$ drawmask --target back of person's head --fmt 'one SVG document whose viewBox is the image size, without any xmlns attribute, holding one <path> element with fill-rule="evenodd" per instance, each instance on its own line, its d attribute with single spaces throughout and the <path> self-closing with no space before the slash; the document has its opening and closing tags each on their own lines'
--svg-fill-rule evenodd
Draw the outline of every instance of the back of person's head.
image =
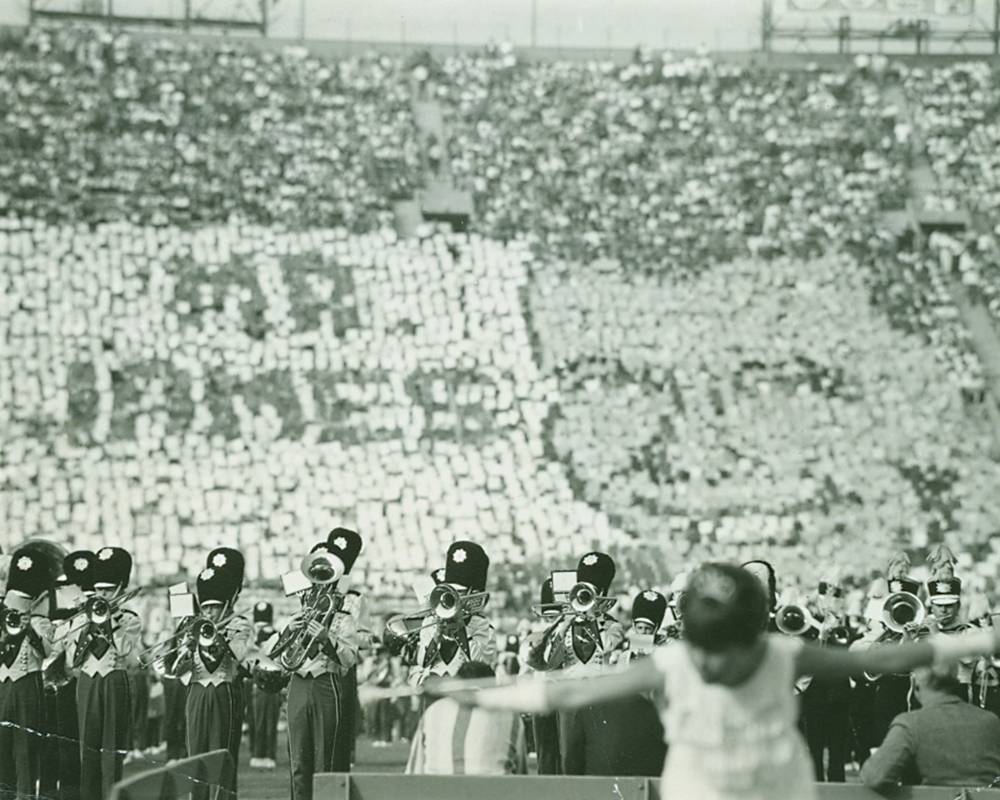
<svg viewBox="0 0 1000 800">
<path fill-rule="evenodd" d="M 702 566 L 693 573 L 681 600 L 681 608 L 684 625 L 685 637 L 691 644 L 704 650 L 717 652 L 735 646 L 751 646 L 763 632 L 768 612 L 768 603 L 764 587 L 751 572 L 732 564 L 710 563 Z"/>
<path fill-rule="evenodd" d="M 915 670 L 913 674 L 918 692 L 925 692 L 930 691 L 942 694 L 952 695 L 964 699 L 966 695 L 967 689 L 958 679 L 956 666 L 948 667 L 926 667 Z"/>
<path fill-rule="evenodd" d="M 494 669 L 489 665 L 481 661 L 469 661 L 461 665 L 457 673 L 457 677 L 461 679 L 476 679 L 491 678 L 495 677 Z"/>
</svg>

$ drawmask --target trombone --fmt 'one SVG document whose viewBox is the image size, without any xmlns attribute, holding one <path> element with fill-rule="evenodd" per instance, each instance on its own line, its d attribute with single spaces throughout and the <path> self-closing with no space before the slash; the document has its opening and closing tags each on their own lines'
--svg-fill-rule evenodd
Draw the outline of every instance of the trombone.
<svg viewBox="0 0 1000 800">
<path fill-rule="evenodd" d="M 776 628 L 783 634 L 791 636 L 801 636 L 813 629 L 819 631 L 822 627 L 806 607 L 795 604 L 788 604 L 777 609 L 774 616 Z"/>
<path fill-rule="evenodd" d="M 396 615 L 387 620 L 383 630 L 383 639 L 388 649 L 400 652 L 405 646 L 415 646 L 423 630 L 439 624 L 466 620 L 473 615 L 480 612 L 486 605 L 490 596 L 487 591 L 471 592 L 465 595 L 449 584 L 438 584 L 431 592 L 429 600 L 430 607 L 408 615 Z M 552 608 L 565 609 L 565 604 L 551 604 Z"/>
<path fill-rule="evenodd" d="M 71 632 L 78 630 L 82 626 L 72 623 L 76 619 L 84 615 L 89 624 L 103 625 L 110 621 L 123 605 L 136 597 L 143 589 L 139 587 L 109 600 L 96 596 L 90 597 L 64 620 L 67 624 L 59 633 L 54 636 L 54 641 L 59 641 Z"/>
</svg>

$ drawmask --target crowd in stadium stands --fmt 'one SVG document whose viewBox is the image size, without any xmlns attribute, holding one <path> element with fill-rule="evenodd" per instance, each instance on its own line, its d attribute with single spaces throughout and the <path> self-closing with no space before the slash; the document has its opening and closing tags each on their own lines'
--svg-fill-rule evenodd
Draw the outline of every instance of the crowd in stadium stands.
<svg viewBox="0 0 1000 800">
<path fill-rule="evenodd" d="M 646 55 L 626 66 L 595 63 L 520 63 L 502 49 L 476 57 L 458 56 L 446 59 L 435 77 L 436 93 L 449 110 L 451 167 L 456 178 L 473 188 L 483 231 L 499 239 L 527 235 L 543 253 L 572 260 L 617 257 L 626 271 L 657 272 L 676 278 L 745 252 L 748 244 L 765 254 L 817 255 L 832 240 L 845 240 L 880 207 L 901 206 L 906 192 L 905 127 L 881 99 L 877 83 L 860 74 L 819 72 L 765 72 L 714 63 L 707 58 L 672 62 Z"/>
<path fill-rule="evenodd" d="M 924 69 L 916 68 L 906 72 L 905 85 L 916 112 L 917 125 L 926 141 L 927 150 L 938 186 L 933 198 L 934 204 L 948 210 L 967 208 L 973 213 L 973 229 L 963 237 L 947 241 L 946 248 L 953 258 L 955 275 L 966 285 L 973 299 L 986 305 L 994 319 L 1000 324 L 1000 226 L 997 222 L 997 213 L 1000 208 L 1000 126 L 996 121 L 996 112 L 1000 105 L 1000 88 L 995 71 L 985 60 Z"/>
<path fill-rule="evenodd" d="M 497 613 L 524 609 L 550 568 L 570 565 L 593 543 L 620 554 L 620 591 L 667 582 L 696 560 L 769 557 L 788 586 L 826 578 L 831 561 L 861 589 L 892 550 L 945 540 L 959 553 L 968 579 L 985 587 L 1000 504 L 989 436 L 962 402 L 983 380 L 936 261 L 877 231 L 880 213 L 905 205 L 911 151 L 908 124 L 883 100 L 882 85 L 895 77 L 866 71 L 762 72 L 696 59 L 674 62 L 643 56 L 627 67 L 582 63 L 523 64 L 505 48 L 448 58 L 427 72 L 428 90 L 447 107 L 446 171 L 475 192 L 475 231 L 400 242 L 390 227 L 392 203 L 421 181 L 407 65 L 384 55 L 325 62 L 301 52 L 183 45 L 95 32 L 34 32 L 0 52 L 0 194 L 0 420 L 4 437 L 0 524 L 15 531 L 68 531 L 84 547 L 113 530 L 135 554 L 139 578 L 167 581 L 199 559 L 205 542 L 232 541 L 247 552 L 249 578 L 274 580 L 333 519 L 351 519 L 365 532 L 367 583 L 403 598 L 411 575 L 439 566 L 449 541 L 466 536 L 483 541 L 492 556 Z"/>
<path fill-rule="evenodd" d="M 137 223 L 191 225 L 234 219 L 294 226 L 338 226 L 361 232 L 391 222 L 391 198 L 412 195 L 419 157 L 406 83 L 398 79 L 398 62 L 379 55 L 330 62 L 311 57 L 302 48 L 276 52 L 223 44 L 217 47 L 150 38 L 137 41 L 113 32 L 32 29 L 20 45 L 0 52 L 0 150 L 0 212 L 60 225 L 125 220 Z"/>
</svg>

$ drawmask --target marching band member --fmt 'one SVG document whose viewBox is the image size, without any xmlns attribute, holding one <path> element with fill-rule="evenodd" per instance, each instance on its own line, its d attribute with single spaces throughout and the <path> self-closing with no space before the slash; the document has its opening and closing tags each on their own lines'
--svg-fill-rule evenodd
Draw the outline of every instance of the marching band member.
<svg viewBox="0 0 1000 800">
<path fill-rule="evenodd" d="M 499 654 L 496 672 L 498 677 L 503 677 L 516 676 L 520 671 L 520 666 L 518 658 L 518 654 L 520 649 L 520 639 L 517 634 L 513 633 L 506 636 L 503 651 Z"/>
<path fill-rule="evenodd" d="M 94 592 L 88 603 L 104 607 L 99 611 L 88 609 L 86 623 L 78 636 L 69 635 L 66 647 L 68 663 L 79 670 L 77 682 L 77 703 L 80 727 L 81 769 L 80 789 L 83 800 L 94 800 L 109 796 L 113 784 L 121 779 L 124 755 L 131 743 L 131 707 L 127 668 L 138 649 L 141 631 L 140 619 L 134 612 L 120 607 L 132 570 L 132 556 L 120 547 L 104 547 L 98 550 L 90 570 Z"/>
<path fill-rule="evenodd" d="M 185 710 L 187 749 L 190 756 L 224 748 L 230 752 L 234 765 L 238 765 L 244 707 L 239 666 L 249 653 L 253 636 L 251 624 L 243 617 L 232 613 L 242 585 L 244 574 L 244 559 L 238 551 L 220 548 L 209 554 L 206 566 L 197 578 L 196 592 L 200 616 L 184 626 L 174 672 L 189 687 Z M 237 769 L 234 768 L 230 784 L 225 789 L 235 798 Z M 208 797 L 208 787 L 199 786 L 192 794 L 196 797 Z"/>
<path fill-rule="evenodd" d="M 614 560 L 606 553 L 592 552 L 581 557 L 577 567 L 577 585 L 588 585 L 595 600 L 593 608 L 581 613 L 569 608 L 546 632 L 532 654 L 530 659 L 536 668 L 549 670 L 564 669 L 598 668 L 609 662 L 612 653 L 622 645 L 625 639 L 624 629 L 599 603 L 600 598 L 606 598 L 615 574 Z"/>
<path fill-rule="evenodd" d="M 810 678 L 808 685 L 800 694 L 801 725 L 812 759 L 817 781 L 844 782 L 846 765 L 851 738 L 850 702 L 852 689 L 847 677 L 828 678 L 820 676 Z M 846 623 L 842 587 L 831 581 L 820 581 L 817 588 L 815 620 L 820 624 L 820 629 L 812 628 L 807 638 L 826 646 L 848 647 L 854 637 Z"/>
<path fill-rule="evenodd" d="M 578 673 L 598 672 L 612 660 L 612 655 L 625 641 L 624 628 L 609 613 L 608 596 L 616 570 L 614 560 L 606 553 L 590 552 L 581 557 L 576 570 L 577 584 L 571 592 L 569 607 L 556 623 L 549 628 L 532 654 L 532 662 L 547 670 L 565 670 Z M 609 725 L 608 720 L 617 717 L 617 709 L 602 705 L 558 713 L 557 723 L 562 774 L 606 774 L 610 757 L 600 751 L 612 747 L 601 730 Z"/>
<path fill-rule="evenodd" d="M 250 732 L 251 754 L 250 767 L 273 770 L 276 766 L 278 724 L 282 697 L 280 692 L 267 691 L 255 685 L 251 688 L 252 696 L 252 722 Z M 274 610 L 271 602 L 261 601 L 254 605 L 253 616 L 256 644 L 258 651 L 276 634 L 273 625 Z"/>
<path fill-rule="evenodd" d="M 961 599 L 962 581 L 956 577 L 931 579 L 926 586 L 928 602 L 933 612 L 933 623 L 928 630 L 948 635 L 960 634 L 977 626 L 961 620 L 962 603 Z M 966 689 L 968 702 L 993 711 L 997 706 L 997 672 L 992 658 L 978 658 L 959 662 L 957 670 L 957 679 Z"/>
<path fill-rule="evenodd" d="M 454 676 L 465 661 L 478 661 L 493 664 L 498 653 L 494 626 L 478 609 L 469 615 L 464 609 L 450 620 L 442 620 L 421 629 L 416 653 L 415 664 L 410 674 L 410 685 L 421 685 L 431 674 Z M 472 541 L 456 541 L 448 549 L 442 582 L 437 585 L 447 585 L 466 596 L 485 592 L 490 560 L 482 547 Z"/>
<path fill-rule="evenodd" d="M 327 587 L 320 586 L 303 596 L 303 609 L 291 619 L 289 629 L 312 642 L 305 654 L 305 660 L 293 672 L 288 690 L 287 716 L 292 800 L 312 800 L 314 773 L 334 771 L 338 728 L 343 719 L 343 676 L 358 660 L 357 635 L 354 616 L 339 609 L 334 613 L 327 627 L 315 616 L 303 627 L 302 623 L 308 613 L 307 602 Z M 341 575 L 348 575 L 363 548 L 360 534 L 345 528 L 335 528 L 328 536 L 326 541 L 315 546 L 311 552 L 327 552 L 339 565 Z M 334 582 L 330 587 L 331 592 L 337 586 Z"/>
<path fill-rule="evenodd" d="M 629 661 L 652 652 L 654 647 L 665 644 L 667 637 L 662 628 L 668 605 L 666 597 L 658 591 L 648 590 L 639 593 L 634 599 L 631 611 L 632 627 L 629 633 L 628 647 L 623 652 Z"/>
<path fill-rule="evenodd" d="M 57 781 L 60 800 L 77 800 L 80 796 L 80 774 L 81 764 L 78 740 L 80 727 L 77 700 L 78 670 L 68 663 L 66 647 L 56 645 L 46 671 L 46 681 L 50 683 L 53 699 L 53 723 L 50 727 L 57 737 L 55 761 L 58 766 L 53 777 Z M 77 550 L 66 555 L 63 560 L 63 574 L 57 584 L 77 587 L 85 600 L 93 594 L 93 569 L 97 554 L 88 550 Z M 50 617 L 53 621 L 57 638 L 68 633 L 75 609 L 58 608 L 58 598 L 53 595 L 55 609 L 50 606 Z"/>
<path fill-rule="evenodd" d="M 0 607 L 0 722 L 6 723 L 0 726 L 0 791 L 6 796 L 29 797 L 37 795 L 40 776 L 42 739 L 37 733 L 43 726 L 43 693 L 42 670 L 44 660 L 51 653 L 53 642 L 53 627 L 51 621 L 35 611 L 40 599 L 54 587 L 55 572 L 62 566 L 51 563 L 38 549 L 27 546 L 14 551 L 11 558 L 3 603 Z"/>
<path fill-rule="evenodd" d="M 558 718 L 556 712 L 545 714 L 532 714 L 533 735 L 537 757 L 538 775 L 558 775 L 561 771 L 561 757 L 559 748 Z M 544 648 L 545 630 L 530 635 L 526 643 L 527 655 L 524 660 L 528 671 L 543 670 L 546 666 L 541 653 Z M 552 578 L 548 577 L 542 584 L 540 595 L 540 605 L 543 617 L 558 617 L 560 613 L 554 601 Z"/>
<path fill-rule="evenodd" d="M 176 674 L 176 664 L 179 654 L 184 621 L 177 624 L 172 619 L 170 624 L 174 625 L 174 635 L 170 648 L 162 658 L 154 662 L 154 667 L 159 663 L 160 679 L 163 687 L 164 703 L 163 726 L 162 736 L 166 746 L 166 756 L 169 761 L 187 757 L 186 725 L 185 712 L 189 688 Z"/>
<path fill-rule="evenodd" d="M 893 720 L 897 715 L 911 709 L 912 698 L 912 683 L 910 673 L 894 675 L 883 675 L 876 678 L 872 700 L 872 718 L 871 741 L 876 744 L 883 740 Z M 918 597 L 921 587 L 920 583 L 907 574 L 911 565 L 909 557 L 904 553 L 899 553 L 889 561 L 886 572 L 888 580 L 887 587 L 890 595 L 902 593 Z M 880 630 L 872 647 L 893 646 L 915 638 L 916 630 L 894 631 L 879 620 L 875 622 L 876 630 Z"/>
</svg>

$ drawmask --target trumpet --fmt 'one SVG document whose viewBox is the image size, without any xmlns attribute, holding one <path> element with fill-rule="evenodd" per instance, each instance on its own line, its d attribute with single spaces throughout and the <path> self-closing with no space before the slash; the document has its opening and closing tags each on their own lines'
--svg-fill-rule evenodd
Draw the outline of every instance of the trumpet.
<svg viewBox="0 0 1000 800">
<path fill-rule="evenodd" d="M 578 615 L 597 615 L 608 612 L 616 603 L 616 599 L 599 595 L 595 586 L 586 582 L 579 582 L 573 586 L 569 593 L 568 600 L 569 610 Z"/>
</svg>

